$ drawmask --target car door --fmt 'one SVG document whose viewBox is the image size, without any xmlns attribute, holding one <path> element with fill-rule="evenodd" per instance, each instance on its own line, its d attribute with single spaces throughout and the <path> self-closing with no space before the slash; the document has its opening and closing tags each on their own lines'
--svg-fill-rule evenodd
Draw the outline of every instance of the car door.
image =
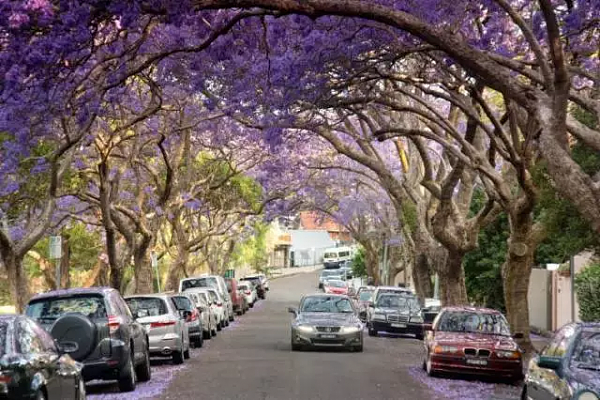
<svg viewBox="0 0 600 400">
<path fill-rule="evenodd" d="M 543 368 L 538 365 L 536 360 L 534 360 L 528 376 L 528 389 L 527 387 L 528 396 L 534 400 L 543 400 L 570 399 L 570 394 L 568 383 L 562 377 L 561 369 L 557 371 L 547 368 Z M 576 329 L 575 325 L 567 325 L 558 331 L 549 344 L 541 353 L 542 356 L 565 358 L 569 348 L 575 335 Z"/>
<path fill-rule="evenodd" d="M 145 360 L 146 342 L 146 333 L 144 327 L 134 319 L 130 309 L 119 293 L 116 291 L 112 291 L 110 297 L 110 306 L 115 308 L 116 311 L 122 319 L 124 325 L 129 332 L 128 333 L 134 344 L 134 364 L 137 365 Z"/>
<path fill-rule="evenodd" d="M 58 354 L 52 354 L 47 352 L 33 322 L 25 318 L 19 318 L 16 323 L 16 337 L 17 352 L 24 355 L 28 355 L 32 360 L 31 364 L 32 370 L 32 379 L 42 379 L 49 398 L 69 398 L 63 396 L 59 371 L 60 367 Z"/>
</svg>

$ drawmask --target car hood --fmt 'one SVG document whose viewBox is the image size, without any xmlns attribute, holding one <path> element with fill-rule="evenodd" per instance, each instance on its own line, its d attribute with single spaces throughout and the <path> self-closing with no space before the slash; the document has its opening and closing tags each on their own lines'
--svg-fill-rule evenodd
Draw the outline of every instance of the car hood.
<svg viewBox="0 0 600 400">
<path fill-rule="evenodd" d="M 482 347 L 492 349 L 501 349 L 512 350 L 517 348 L 516 344 L 512 338 L 508 336 L 488 334 L 461 332 L 435 332 L 435 343 L 442 345 L 457 345 Z"/>
<path fill-rule="evenodd" d="M 571 373 L 570 380 L 573 384 L 576 390 L 589 389 L 593 390 L 596 394 L 600 394 L 600 370 L 595 370 L 581 369 L 576 367 L 571 369 Z"/>
<path fill-rule="evenodd" d="M 374 312 L 377 313 L 393 314 L 406 315 L 419 315 L 419 313 L 417 312 L 413 312 L 411 313 L 408 309 L 388 308 L 381 307 L 377 307 Z"/>
<path fill-rule="evenodd" d="M 349 325 L 353 324 L 358 323 L 357 317 L 352 313 L 302 313 L 298 316 L 297 321 L 299 323 L 312 325 L 327 326 L 332 326 Z"/>
</svg>

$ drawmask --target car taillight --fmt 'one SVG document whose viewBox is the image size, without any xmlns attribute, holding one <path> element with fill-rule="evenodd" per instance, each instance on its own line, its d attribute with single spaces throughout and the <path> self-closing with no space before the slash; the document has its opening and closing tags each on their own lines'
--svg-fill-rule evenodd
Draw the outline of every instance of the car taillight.
<svg viewBox="0 0 600 400">
<path fill-rule="evenodd" d="M 8 375 L 5 373 L 0 372 L 0 384 L 9 384 L 12 378 L 12 376 Z"/>
<path fill-rule="evenodd" d="M 252 292 L 248 290 L 248 291 L 243 292 L 247 295 L 250 295 L 251 293 Z"/>
<path fill-rule="evenodd" d="M 151 328 L 156 328 L 168 326 L 172 326 L 176 324 L 176 321 L 158 321 L 156 322 L 152 322 L 150 325 Z"/>
<path fill-rule="evenodd" d="M 121 321 L 120 317 L 112 315 L 108 317 L 108 326 L 110 335 L 112 335 L 116 333 L 120 326 L 121 322 Z"/>
<path fill-rule="evenodd" d="M 189 322 L 194 321 L 198 319 L 198 311 L 195 309 L 194 309 L 188 319 Z"/>
</svg>

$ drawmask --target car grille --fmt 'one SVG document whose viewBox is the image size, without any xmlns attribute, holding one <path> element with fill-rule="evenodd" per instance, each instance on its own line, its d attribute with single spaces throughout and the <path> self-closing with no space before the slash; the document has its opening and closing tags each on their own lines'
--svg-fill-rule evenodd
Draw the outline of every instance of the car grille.
<svg viewBox="0 0 600 400">
<path fill-rule="evenodd" d="M 485 349 L 465 348 L 464 351 L 465 355 L 470 356 L 476 356 L 486 358 L 490 357 L 491 351 L 487 349 Z"/>
<path fill-rule="evenodd" d="M 346 340 L 342 339 L 311 339 L 311 343 L 313 344 L 330 345 L 344 345 Z"/>
<path fill-rule="evenodd" d="M 401 322 L 405 323 L 408 322 L 408 316 L 406 315 L 388 314 L 387 318 L 388 322 Z"/>
<path fill-rule="evenodd" d="M 316 329 L 319 332 L 327 332 L 327 333 L 331 332 L 333 333 L 338 332 L 340 331 L 340 327 L 321 327 L 317 326 Z"/>
</svg>

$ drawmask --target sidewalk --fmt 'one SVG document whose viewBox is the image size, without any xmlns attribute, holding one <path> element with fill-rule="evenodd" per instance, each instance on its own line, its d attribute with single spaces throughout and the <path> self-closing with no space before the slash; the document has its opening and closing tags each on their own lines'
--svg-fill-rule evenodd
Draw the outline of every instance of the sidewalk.
<svg viewBox="0 0 600 400">
<path fill-rule="evenodd" d="M 277 269 L 270 270 L 270 275 L 269 279 L 276 279 L 287 276 L 290 276 L 303 273 L 310 273 L 318 270 L 323 268 L 323 264 L 318 264 L 313 266 L 300 267 L 296 267 Z"/>
</svg>

